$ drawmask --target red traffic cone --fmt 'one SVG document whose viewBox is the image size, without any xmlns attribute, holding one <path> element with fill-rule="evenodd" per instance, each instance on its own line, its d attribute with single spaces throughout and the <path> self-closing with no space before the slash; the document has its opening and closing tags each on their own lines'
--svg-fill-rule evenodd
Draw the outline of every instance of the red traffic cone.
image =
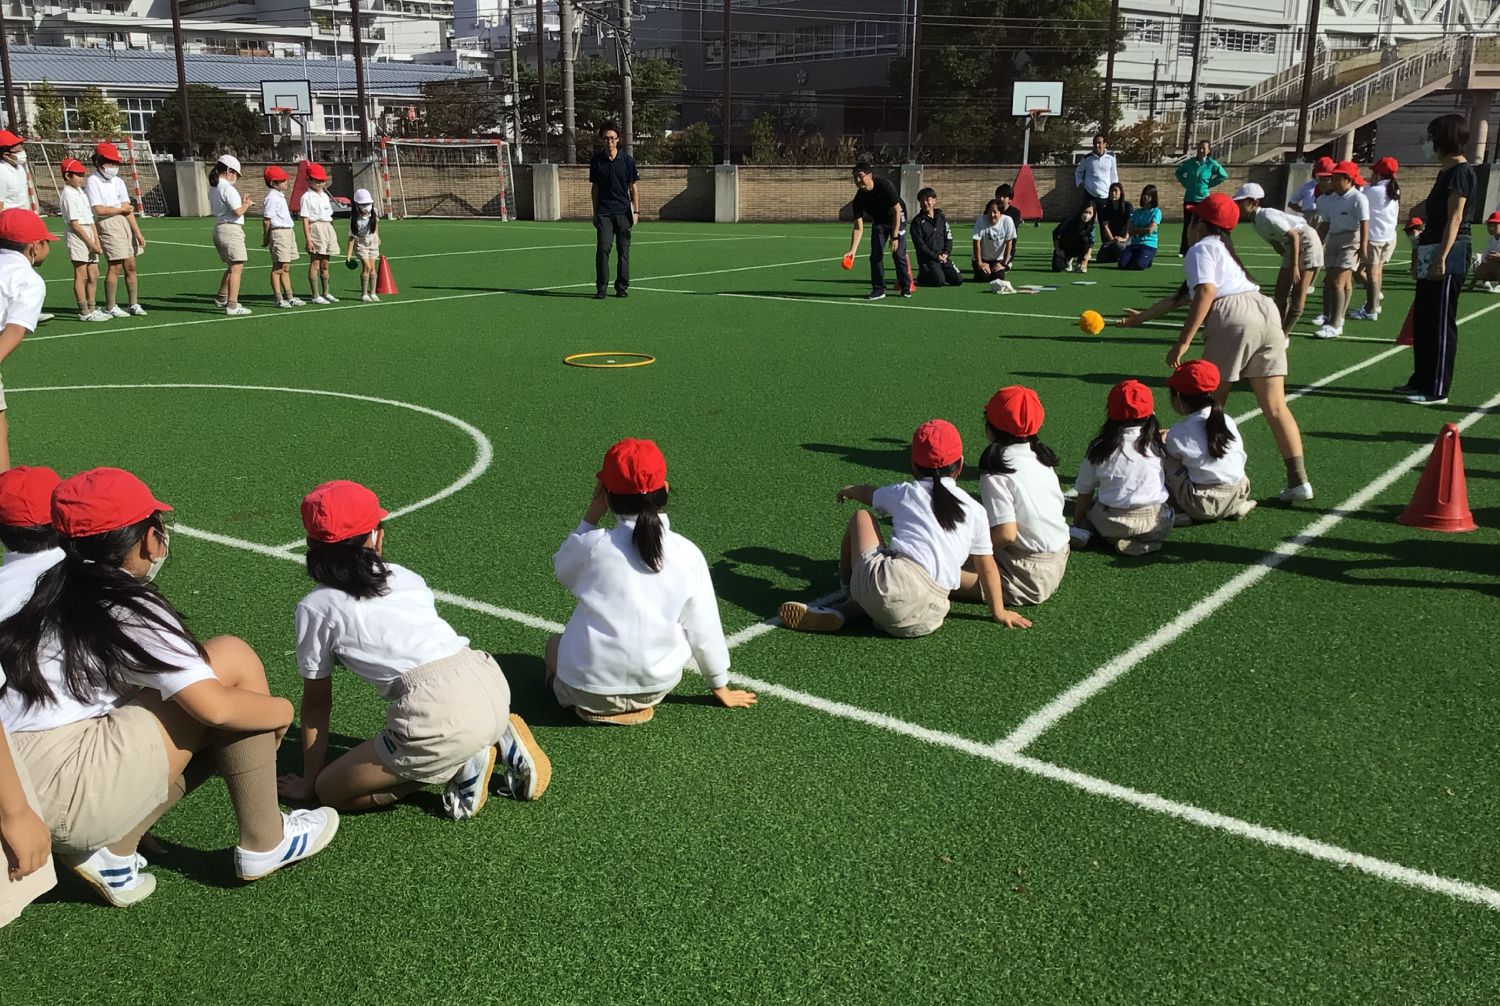
<svg viewBox="0 0 1500 1006">
<path fill-rule="evenodd" d="M 1414 341 L 1413 334 L 1413 323 L 1415 306 L 1413 304 L 1408 313 L 1396 341 L 1396 345 L 1407 346 L 1413 345 Z"/>
<path fill-rule="evenodd" d="M 400 293 L 395 283 L 386 257 L 382 255 L 379 260 L 376 291 L 376 295 L 394 295 Z"/>
<path fill-rule="evenodd" d="M 1398 523 L 1424 530 L 1447 532 L 1469 532 L 1477 529 L 1468 505 L 1465 476 L 1458 427 L 1450 422 L 1441 429 L 1410 504 L 1398 518 Z"/>
</svg>

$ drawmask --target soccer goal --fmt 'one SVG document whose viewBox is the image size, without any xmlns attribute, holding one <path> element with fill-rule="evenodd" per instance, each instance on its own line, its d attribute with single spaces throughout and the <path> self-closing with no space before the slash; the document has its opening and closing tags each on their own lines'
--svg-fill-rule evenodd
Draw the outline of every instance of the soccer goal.
<svg viewBox="0 0 1500 1006">
<path fill-rule="evenodd" d="M 91 160 L 95 146 L 103 139 L 78 136 L 60 140 L 28 140 L 24 148 L 27 153 L 30 183 L 34 204 L 41 214 L 59 214 L 61 205 L 61 190 L 64 184 L 60 165 L 63 160 L 77 157 L 92 173 L 93 167 Z M 154 153 L 148 141 L 127 136 L 107 139 L 115 145 L 124 159 L 120 170 L 138 214 L 154 216 L 166 216 L 167 206 Z"/>
<path fill-rule="evenodd" d="M 513 219 L 513 176 L 510 145 L 501 139 L 402 138 L 381 138 L 381 152 L 387 216 L 396 217 L 471 218 Z"/>
</svg>

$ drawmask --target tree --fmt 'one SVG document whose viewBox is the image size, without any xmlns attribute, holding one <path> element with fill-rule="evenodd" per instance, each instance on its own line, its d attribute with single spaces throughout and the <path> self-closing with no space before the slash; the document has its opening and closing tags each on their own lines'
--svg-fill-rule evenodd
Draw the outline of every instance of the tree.
<svg viewBox="0 0 1500 1006">
<path fill-rule="evenodd" d="M 440 81 L 422 86 L 423 99 L 419 109 L 419 131 L 423 136 L 446 137 L 463 137 L 501 132 L 507 117 L 505 95 L 496 82 L 486 79 Z"/>
<path fill-rule="evenodd" d="M 1145 117 L 1130 126 L 1112 131 L 1109 144 L 1121 162 L 1130 163 L 1158 163 L 1167 158 L 1171 138 L 1165 125 L 1159 120 Z"/>
<path fill-rule="evenodd" d="M 64 101 L 54 85 L 48 79 L 44 79 L 31 90 L 35 109 L 33 131 L 40 139 L 57 139 L 63 135 L 65 124 L 65 108 Z"/>
<path fill-rule="evenodd" d="M 207 158 L 226 151 L 247 154 L 263 146 L 261 119 L 241 98 L 210 85 L 188 84 L 187 91 L 193 128 L 194 150 L 184 151 L 181 119 L 182 93 L 180 89 L 173 92 L 153 116 L 146 136 L 158 150 L 167 150 L 177 157 L 189 156 Z"/>
<path fill-rule="evenodd" d="M 670 138 L 670 163 L 688 165 L 708 165 L 713 163 L 713 135 L 706 123 L 699 122 L 673 133 Z"/>
<path fill-rule="evenodd" d="M 674 62 L 658 58 L 637 58 L 633 64 L 634 136 L 637 159 L 643 162 L 661 161 L 669 146 L 662 142 L 666 128 L 680 111 L 675 99 L 681 90 L 681 71 Z M 593 151 L 597 129 L 606 121 L 621 122 L 623 104 L 617 67 L 600 57 L 576 61 L 574 70 L 575 116 L 579 160 L 587 160 Z M 523 142 L 539 154 L 542 128 L 538 115 L 536 72 L 529 67 L 521 67 L 520 83 Z M 560 87 L 560 66 L 555 59 L 548 64 L 548 128 L 549 156 L 558 161 L 561 151 L 562 98 Z"/>
<path fill-rule="evenodd" d="M 80 130 L 90 135 L 101 137 L 116 137 L 122 132 L 124 124 L 124 116 L 118 105 L 104 96 L 102 90 L 97 86 L 88 86 L 78 100 L 77 109 Z"/>
</svg>

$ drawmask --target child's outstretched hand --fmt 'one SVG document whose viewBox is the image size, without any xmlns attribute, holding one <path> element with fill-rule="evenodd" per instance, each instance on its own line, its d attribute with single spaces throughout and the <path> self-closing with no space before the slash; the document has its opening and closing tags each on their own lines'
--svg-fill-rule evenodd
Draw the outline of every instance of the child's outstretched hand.
<svg viewBox="0 0 1500 1006">
<path fill-rule="evenodd" d="M 1005 610 L 995 616 L 995 621 L 1008 629 L 1018 628 L 1023 629 L 1032 627 L 1032 622 L 1015 611 Z"/>
<path fill-rule="evenodd" d="M 853 492 L 856 487 L 852 485 L 848 485 L 843 487 L 836 492 L 836 502 L 841 503 L 851 499 L 855 499 L 856 497 Z"/>
<path fill-rule="evenodd" d="M 1116 322 L 1117 327 L 1137 327 L 1142 323 L 1140 319 L 1141 311 L 1137 309 L 1127 308 L 1123 317 Z"/>
<path fill-rule="evenodd" d="M 300 775 L 293 773 L 288 773 L 279 777 L 277 787 L 280 798 L 289 802 L 306 802 L 312 799 L 315 791 L 313 785 L 309 783 Z"/>
<path fill-rule="evenodd" d="M 757 697 L 755 693 L 746 690 L 734 689 L 726 687 L 718 687 L 713 690 L 713 694 L 725 708 L 747 708 L 757 703 Z"/>
</svg>

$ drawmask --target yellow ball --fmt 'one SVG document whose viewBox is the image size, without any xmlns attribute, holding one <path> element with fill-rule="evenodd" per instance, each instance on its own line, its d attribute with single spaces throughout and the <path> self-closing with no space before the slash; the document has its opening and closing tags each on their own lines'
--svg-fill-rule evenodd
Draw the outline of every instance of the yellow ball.
<svg viewBox="0 0 1500 1006">
<path fill-rule="evenodd" d="M 1085 310 L 1078 319 L 1078 325 L 1081 331 L 1090 336 L 1098 335 L 1105 326 L 1105 321 L 1099 312 L 1091 310 Z"/>
</svg>

